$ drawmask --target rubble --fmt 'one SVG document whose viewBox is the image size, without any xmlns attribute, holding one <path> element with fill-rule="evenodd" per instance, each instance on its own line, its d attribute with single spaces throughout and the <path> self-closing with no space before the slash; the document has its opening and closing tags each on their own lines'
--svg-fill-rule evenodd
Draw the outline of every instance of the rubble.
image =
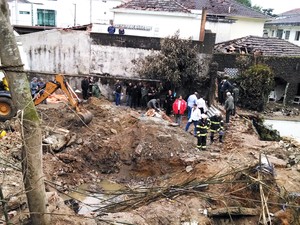
<svg viewBox="0 0 300 225">
<path fill-rule="evenodd" d="M 42 116 L 43 140 L 52 150 L 44 151 L 43 158 L 49 209 L 53 215 L 54 224 L 78 224 L 83 221 L 87 224 L 105 224 L 109 221 L 136 224 L 183 224 L 187 223 L 204 224 L 218 224 L 219 219 L 217 215 L 223 215 L 232 224 L 250 224 L 258 223 L 261 212 L 261 196 L 259 190 L 260 183 L 268 198 L 268 207 L 272 220 L 287 221 L 291 224 L 298 219 L 295 216 L 295 206 L 299 200 L 297 193 L 300 193 L 299 166 L 299 145 L 291 140 L 283 139 L 278 142 L 260 140 L 246 114 L 234 117 L 225 135 L 224 143 L 215 143 L 208 145 L 207 151 L 196 151 L 196 138 L 181 127 L 169 125 L 175 120 L 171 117 L 157 116 L 147 116 L 145 111 L 136 111 L 124 106 L 117 107 L 103 99 L 91 98 L 84 106 L 95 115 L 89 126 L 79 127 L 69 119 L 73 113 L 66 105 L 49 103 L 38 107 Z M 0 144 L 1 158 L 9 170 L 1 169 L 0 173 L 6 173 L 2 181 L 5 196 L 15 196 L 15 186 L 22 187 L 22 181 L 20 156 L 21 150 L 20 133 L 14 130 L 2 138 Z M 124 185 L 124 190 L 113 191 L 114 195 L 126 195 L 126 201 L 110 202 L 103 199 L 104 206 L 96 212 L 86 214 L 87 218 L 82 218 L 77 215 L 68 203 L 70 199 L 60 193 L 68 194 L 78 191 L 78 187 L 84 186 L 85 191 L 80 193 L 77 199 L 108 193 L 99 183 L 106 179 Z M 262 173 L 260 180 L 257 175 L 259 158 L 262 152 L 266 155 L 268 164 L 262 169 L 267 171 L 274 170 L 274 173 Z M 23 221 L 27 220 L 19 212 L 27 209 L 18 209 L 14 218 Z M 279 213 L 284 203 L 287 209 L 283 214 Z M 69 216 L 55 216 L 56 213 Z"/>
</svg>

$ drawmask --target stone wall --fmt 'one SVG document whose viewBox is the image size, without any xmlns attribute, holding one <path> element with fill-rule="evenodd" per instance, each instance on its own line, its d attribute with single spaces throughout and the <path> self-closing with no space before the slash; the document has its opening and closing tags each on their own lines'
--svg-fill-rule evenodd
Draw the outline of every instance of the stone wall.
<svg viewBox="0 0 300 225">
<path fill-rule="evenodd" d="M 287 101 L 293 100 L 294 96 L 300 94 L 299 86 L 300 84 L 300 57 L 265 57 L 261 56 L 256 59 L 257 62 L 263 63 L 267 65 L 271 68 L 274 73 L 275 77 L 285 81 L 285 82 L 289 83 L 287 94 Z M 236 54 L 214 54 L 213 60 L 219 64 L 218 71 L 222 71 L 226 68 L 237 68 L 236 62 L 236 58 L 240 55 Z M 251 58 L 252 62 L 254 62 L 254 58 L 251 56 L 247 56 Z"/>
</svg>

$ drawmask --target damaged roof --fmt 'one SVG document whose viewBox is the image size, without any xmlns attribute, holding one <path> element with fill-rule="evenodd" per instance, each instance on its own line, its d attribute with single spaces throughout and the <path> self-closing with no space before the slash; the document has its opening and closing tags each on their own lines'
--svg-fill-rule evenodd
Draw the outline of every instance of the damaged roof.
<svg viewBox="0 0 300 225">
<path fill-rule="evenodd" d="M 132 0 L 130 1 L 114 8 L 116 9 L 120 8 L 125 9 L 144 10 L 149 11 L 160 11 L 173 12 L 177 12 L 190 13 L 191 11 L 183 5 L 178 2 L 179 1 L 173 0 Z"/>
<path fill-rule="evenodd" d="M 273 37 L 246 36 L 241 38 L 236 39 L 229 41 L 219 43 L 215 45 L 214 50 L 215 53 L 236 54 L 258 54 L 266 56 L 300 56 L 300 46 L 295 45 L 285 40 Z"/>
<path fill-rule="evenodd" d="M 18 3 L 30 3 L 30 4 L 32 3 L 26 0 L 18 0 Z M 15 2 L 15 0 L 8 0 L 8 2 Z"/>
<path fill-rule="evenodd" d="M 300 8 L 297 8 L 283 13 L 278 17 L 270 21 L 267 21 L 265 25 L 285 25 L 300 26 Z"/>
<path fill-rule="evenodd" d="M 140 10 L 158 11 L 179 12 L 184 12 L 188 13 L 192 10 L 202 10 L 205 6 L 208 15 L 236 16 L 265 19 L 270 17 L 262 13 L 239 3 L 234 0 L 133 0 L 129 2 L 116 7 L 114 8 L 120 8 Z"/>
</svg>

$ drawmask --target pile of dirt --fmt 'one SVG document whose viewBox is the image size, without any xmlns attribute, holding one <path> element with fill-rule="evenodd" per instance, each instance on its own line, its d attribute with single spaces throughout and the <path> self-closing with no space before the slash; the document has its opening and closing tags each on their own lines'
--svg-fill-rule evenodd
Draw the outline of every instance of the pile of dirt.
<svg viewBox="0 0 300 225">
<path fill-rule="evenodd" d="M 256 223 L 260 220 L 261 192 L 259 186 L 263 183 L 262 190 L 266 193 L 270 212 L 274 221 L 280 221 L 284 216 L 290 224 L 300 224 L 300 220 L 295 217 L 295 202 L 299 201 L 300 185 L 299 174 L 300 168 L 297 159 L 299 155 L 299 146 L 289 140 L 278 142 L 261 141 L 251 121 L 245 115 L 233 117 L 225 133 L 224 143 L 214 143 L 208 145 L 207 151 L 197 151 L 196 146 L 196 138 L 181 127 L 175 127 L 167 120 L 155 117 L 147 117 L 144 111 L 136 111 L 124 106 L 116 106 L 104 99 L 91 98 L 84 106 L 95 115 L 89 126 L 79 126 L 74 117 L 75 113 L 65 104 L 56 104 L 40 105 L 38 109 L 42 119 L 43 135 L 44 141 L 53 131 L 68 131 L 68 138 L 59 149 L 52 149 L 45 143 L 43 157 L 47 191 L 62 193 L 69 195 L 77 186 L 87 185 L 89 192 L 103 193 L 102 189 L 98 184 L 104 180 L 109 180 L 126 186 L 126 193 L 125 200 L 120 202 L 105 206 L 86 215 L 98 224 L 106 224 L 110 221 L 129 224 L 245 224 Z M 266 154 L 275 173 L 263 175 L 264 181 L 260 182 L 258 178 L 257 168 L 261 153 Z M 3 156 L 12 160 L 15 165 L 20 165 L 20 143 L 19 140 L 0 152 Z M 75 212 L 72 211 L 58 199 L 54 204 L 54 213 L 61 213 L 76 216 Z M 15 138 L 21 139 L 18 132 L 12 132 L 1 141 L 2 147 Z M 76 217 L 73 222 L 69 221 L 64 224 L 82 224 L 83 218 Z M 13 194 L 14 190 L 10 187 L 10 191 L 4 194 Z M 4 184 L 9 186 L 12 180 Z M 281 213 L 283 207 L 288 210 Z M 236 214 L 236 207 L 241 210 Z M 61 220 L 54 216 L 56 222 Z M 17 184 L 21 186 L 21 178 Z M 89 218 L 88 224 L 93 224 Z"/>
</svg>

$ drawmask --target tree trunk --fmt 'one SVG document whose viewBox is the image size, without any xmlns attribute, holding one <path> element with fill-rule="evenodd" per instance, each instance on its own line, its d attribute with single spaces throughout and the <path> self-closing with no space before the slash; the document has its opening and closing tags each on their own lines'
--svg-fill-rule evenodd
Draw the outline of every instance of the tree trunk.
<svg viewBox="0 0 300 225">
<path fill-rule="evenodd" d="M 41 131 L 39 118 L 33 102 L 32 100 L 29 83 L 26 75 L 23 71 L 23 67 L 18 48 L 8 16 L 8 6 L 6 0 L 0 0 L 0 57 L 3 69 L 5 72 L 10 88 L 13 101 L 16 107 L 22 110 L 22 136 L 23 140 L 22 157 L 22 169 L 24 182 L 31 219 L 33 225 L 46 225 L 50 224 L 50 216 L 47 214 L 44 178 L 42 170 L 42 152 Z"/>
</svg>

